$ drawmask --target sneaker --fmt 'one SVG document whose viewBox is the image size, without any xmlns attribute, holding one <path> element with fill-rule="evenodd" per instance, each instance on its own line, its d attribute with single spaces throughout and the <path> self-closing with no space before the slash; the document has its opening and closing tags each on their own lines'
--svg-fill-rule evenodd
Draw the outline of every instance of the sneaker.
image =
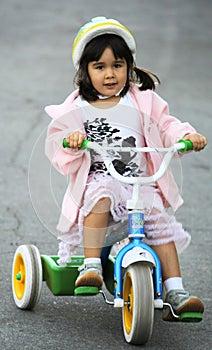
<svg viewBox="0 0 212 350">
<path fill-rule="evenodd" d="M 169 307 L 168 306 L 164 306 L 163 313 L 163 320 L 166 321 L 175 321 L 194 322 L 198 322 L 202 320 L 202 315 L 204 311 L 204 306 L 201 300 L 197 297 L 189 295 L 188 291 L 182 290 L 172 290 L 167 293 L 165 300 L 165 303 L 169 303 L 172 307 L 174 312 L 179 318 L 174 317 Z"/>
<path fill-rule="evenodd" d="M 103 286 L 102 268 L 101 264 L 96 264 L 92 263 L 90 264 L 84 265 L 82 266 L 78 269 L 80 273 L 75 283 L 75 287 L 88 286 L 98 287 L 99 289 Z"/>
</svg>

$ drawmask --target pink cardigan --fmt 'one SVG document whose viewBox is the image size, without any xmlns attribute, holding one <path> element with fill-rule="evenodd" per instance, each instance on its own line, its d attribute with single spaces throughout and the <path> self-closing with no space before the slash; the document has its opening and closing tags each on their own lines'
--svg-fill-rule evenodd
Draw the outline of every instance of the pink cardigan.
<svg viewBox="0 0 212 350">
<path fill-rule="evenodd" d="M 61 232 L 68 232 L 77 221 L 80 207 L 81 207 L 88 174 L 90 167 L 90 154 L 87 150 L 74 151 L 70 149 L 65 149 L 61 146 L 63 138 L 70 132 L 80 130 L 85 133 L 83 124 L 74 101 L 78 95 L 77 89 L 60 105 L 47 106 L 45 110 L 49 116 L 53 119 L 48 128 L 45 149 L 46 154 L 56 169 L 65 176 L 69 175 L 69 184 L 63 200 L 60 218 L 57 228 Z M 188 122 L 182 123 L 176 118 L 169 115 L 169 111 L 168 104 L 154 92 L 150 90 L 140 91 L 137 86 L 133 84 L 130 89 L 130 93 L 133 99 L 135 104 L 140 112 L 142 125 L 147 146 L 168 147 L 176 142 L 186 134 L 195 132 L 195 130 Z M 170 171 L 166 171 L 168 172 L 159 180 L 157 184 L 160 189 L 164 202 L 164 206 L 171 206 L 175 211 L 183 202 L 177 186 Z M 149 162 L 150 170 L 158 169 L 161 163 L 161 156 L 157 153 L 149 153 Z"/>
</svg>

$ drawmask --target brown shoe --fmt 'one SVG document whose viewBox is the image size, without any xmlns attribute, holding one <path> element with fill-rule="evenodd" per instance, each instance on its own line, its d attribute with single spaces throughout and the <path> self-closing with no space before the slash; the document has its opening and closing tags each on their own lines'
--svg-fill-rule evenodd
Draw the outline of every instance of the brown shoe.
<svg viewBox="0 0 212 350">
<path fill-rule="evenodd" d="M 79 268 L 80 273 L 75 283 L 75 287 L 88 286 L 98 287 L 99 289 L 103 286 L 102 268 L 101 264 L 86 264 L 88 265 L 83 265 L 83 266 Z"/>
<path fill-rule="evenodd" d="M 172 290 L 167 293 L 166 297 L 165 302 L 166 303 L 170 304 L 174 312 L 178 317 L 176 318 L 171 311 L 170 307 L 166 306 L 164 307 L 163 312 L 163 320 L 166 321 L 175 321 L 194 322 L 198 322 L 202 320 L 202 315 L 204 311 L 204 307 L 203 302 L 199 298 L 194 296 L 190 296 L 188 292 L 184 290 Z"/>
</svg>

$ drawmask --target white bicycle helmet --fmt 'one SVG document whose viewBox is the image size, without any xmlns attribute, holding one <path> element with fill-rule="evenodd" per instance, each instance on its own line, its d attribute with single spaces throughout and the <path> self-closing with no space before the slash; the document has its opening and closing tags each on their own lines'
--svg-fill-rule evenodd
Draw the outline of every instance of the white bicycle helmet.
<svg viewBox="0 0 212 350">
<path fill-rule="evenodd" d="M 89 22 L 82 26 L 78 32 L 75 38 L 72 48 L 72 56 L 74 67 L 78 69 L 80 60 L 86 44 L 94 38 L 100 35 L 107 34 L 114 34 L 118 35 L 123 38 L 131 51 L 135 60 L 136 46 L 135 40 L 130 30 L 116 20 L 112 19 L 108 19 L 105 17 L 95 17 Z"/>
</svg>

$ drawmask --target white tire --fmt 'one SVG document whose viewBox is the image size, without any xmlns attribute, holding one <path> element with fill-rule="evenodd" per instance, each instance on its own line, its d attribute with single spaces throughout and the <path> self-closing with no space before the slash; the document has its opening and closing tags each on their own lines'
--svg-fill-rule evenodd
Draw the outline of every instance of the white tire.
<svg viewBox="0 0 212 350">
<path fill-rule="evenodd" d="M 122 319 L 123 331 L 126 342 L 132 344 L 138 345 L 142 345 L 146 343 L 150 338 L 152 334 L 153 325 L 154 319 L 154 294 L 152 274 L 152 270 L 148 264 L 140 263 L 136 263 L 129 266 L 126 270 L 124 275 L 123 286 L 123 296 L 125 304 L 122 310 Z"/>
<path fill-rule="evenodd" d="M 12 270 L 12 289 L 14 301 L 17 307 L 21 309 L 33 309 L 37 303 L 39 299 L 41 291 L 42 283 L 42 267 L 40 255 L 38 249 L 33 245 L 22 245 L 17 248 L 14 256 Z"/>
</svg>

